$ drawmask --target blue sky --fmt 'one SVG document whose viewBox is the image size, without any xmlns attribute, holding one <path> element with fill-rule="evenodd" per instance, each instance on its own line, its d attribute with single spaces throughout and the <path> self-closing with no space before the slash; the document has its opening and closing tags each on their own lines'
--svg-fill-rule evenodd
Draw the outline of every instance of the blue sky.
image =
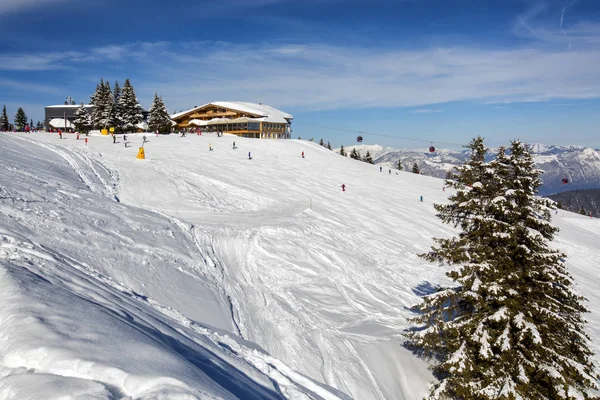
<svg viewBox="0 0 600 400">
<path fill-rule="evenodd" d="M 264 103 L 294 114 L 294 137 L 325 139 L 335 146 L 355 144 L 356 131 L 363 131 L 364 143 L 401 147 L 423 147 L 432 142 L 440 147 L 456 147 L 481 134 L 490 146 L 505 144 L 512 138 L 549 144 L 576 144 L 600 148 L 600 4 L 597 0 L 561 1 L 506 0 L 498 1 L 437 0 L 355 1 L 327 0 L 223 0 L 217 1 L 97 0 L 1 0 L 0 5 L 0 105 L 5 104 L 11 119 L 20 105 L 34 121 L 43 119 L 43 106 L 62 103 L 67 95 L 79 102 L 88 100 L 100 78 L 122 82 L 129 77 L 143 106 L 147 109 L 155 91 L 161 95 L 172 113 L 211 101 L 247 101 Z"/>
</svg>

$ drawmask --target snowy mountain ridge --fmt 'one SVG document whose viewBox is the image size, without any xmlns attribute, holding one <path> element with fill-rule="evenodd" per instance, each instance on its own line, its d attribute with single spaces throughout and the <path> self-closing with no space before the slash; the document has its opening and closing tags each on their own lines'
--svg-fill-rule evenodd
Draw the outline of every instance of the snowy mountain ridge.
<svg viewBox="0 0 600 400">
<path fill-rule="evenodd" d="M 568 145 L 564 146 L 537 144 L 531 144 L 536 165 L 545 172 L 542 176 L 543 185 L 540 189 L 540 194 L 544 195 L 572 190 L 600 188 L 600 150 L 582 146 Z M 445 178 L 448 172 L 456 165 L 462 164 L 469 156 L 469 150 L 459 151 L 437 148 L 435 153 L 430 153 L 427 148 L 419 149 L 396 149 L 374 145 L 358 145 L 345 148 L 348 153 L 354 148 L 363 156 L 369 151 L 375 163 L 384 167 L 395 169 L 399 160 L 402 160 L 404 169 L 410 171 L 414 163 L 417 163 L 422 174 L 441 178 Z M 496 153 L 497 149 L 491 148 L 490 153 L 490 159 Z M 567 179 L 569 183 L 563 185 L 563 179 Z M 339 148 L 334 151 L 339 152 Z"/>
</svg>

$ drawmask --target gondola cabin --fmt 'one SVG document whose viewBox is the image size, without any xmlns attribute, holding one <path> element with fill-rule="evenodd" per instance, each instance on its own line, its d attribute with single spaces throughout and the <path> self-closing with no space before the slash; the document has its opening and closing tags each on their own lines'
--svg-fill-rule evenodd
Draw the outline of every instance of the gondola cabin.
<svg viewBox="0 0 600 400">
<path fill-rule="evenodd" d="M 362 136 L 358 136 L 357 138 L 357 142 L 359 142 L 359 143 L 363 141 L 363 140 Z"/>
<path fill-rule="evenodd" d="M 434 146 L 430 146 L 429 148 L 429 152 L 432 153 L 436 152 L 435 151 L 435 147 Z"/>
<path fill-rule="evenodd" d="M 563 178 L 562 181 L 563 184 L 568 184 L 569 182 L 570 181 L 566 178 Z"/>
</svg>

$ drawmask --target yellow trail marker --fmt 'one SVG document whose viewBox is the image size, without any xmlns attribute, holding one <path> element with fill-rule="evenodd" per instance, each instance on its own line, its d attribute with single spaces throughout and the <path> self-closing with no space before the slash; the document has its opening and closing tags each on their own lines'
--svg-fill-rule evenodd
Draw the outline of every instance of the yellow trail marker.
<svg viewBox="0 0 600 400">
<path fill-rule="evenodd" d="M 137 155 L 137 159 L 145 159 L 145 155 L 144 148 L 142 147 L 140 147 Z"/>
</svg>

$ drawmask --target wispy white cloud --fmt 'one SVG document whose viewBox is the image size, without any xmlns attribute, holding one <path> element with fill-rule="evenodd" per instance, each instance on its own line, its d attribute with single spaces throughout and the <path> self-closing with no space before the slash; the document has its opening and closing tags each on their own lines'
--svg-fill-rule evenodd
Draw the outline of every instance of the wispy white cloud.
<svg viewBox="0 0 600 400">
<path fill-rule="evenodd" d="M 371 107 L 419 107 L 430 112 L 441 109 L 433 105 L 457 101 L 474 101 L 483 103 L 504 104 L 516 102 L 538 102 L 556 99 L 600 98 L 600 41 L 596 44 L 570 51 L 566 49 L 543 46 L 509 50 L 462 47 L 413 50 L 385 50 L 362 47 L 341 47 L 305 44 L 267 45 L 246 45 L 223 42 L 142 42 L 93 48 L 86 51 L 42 54 L 13 54 L 0 56 L 0 69 L 39 70 L 72 67 L 74 76 L 100 70 L 98 59 L 110 59 L 110 65 L 120 70 L 118 79 L 131 78 L 141 99 L 147 105 L 155 91 L 164 96 L 171 110 L 180 110 L 203 102 L 229 99 L 262 102 L 275 106 L 308 109 L 364 108 Z M 97 75 L 107 77 L 103 71 Z M 595 36 L 600 40 L 600 30 Z"/>
<path fill-rule="evenodd" d="M 443 111 L 442 109 L 423 108 L 419 108 L 421 109 L 417 109 L 410 111 L 413 113 L 439 113 Z"/>
<path fill-rule="evenodd" d="M 7 14 L 30 10 L 33 9 L 46 6 L 53 5 L 57 3 L 61 3 L 68 2 L 74 0 L 2 0 L 0 3 L 0 16 Z"/>
<path fill-rule="evenodd" d="M 61 94 L 63 91 L 63 89 L 55 86 L 50 85 L 27 82 L 18 81 L 9 79 L 0 79 L 0 88 L 4 87 L 4 88 L 13 90 L 31 92 L 38 93 L 57 94 Z"/>
</svg>

